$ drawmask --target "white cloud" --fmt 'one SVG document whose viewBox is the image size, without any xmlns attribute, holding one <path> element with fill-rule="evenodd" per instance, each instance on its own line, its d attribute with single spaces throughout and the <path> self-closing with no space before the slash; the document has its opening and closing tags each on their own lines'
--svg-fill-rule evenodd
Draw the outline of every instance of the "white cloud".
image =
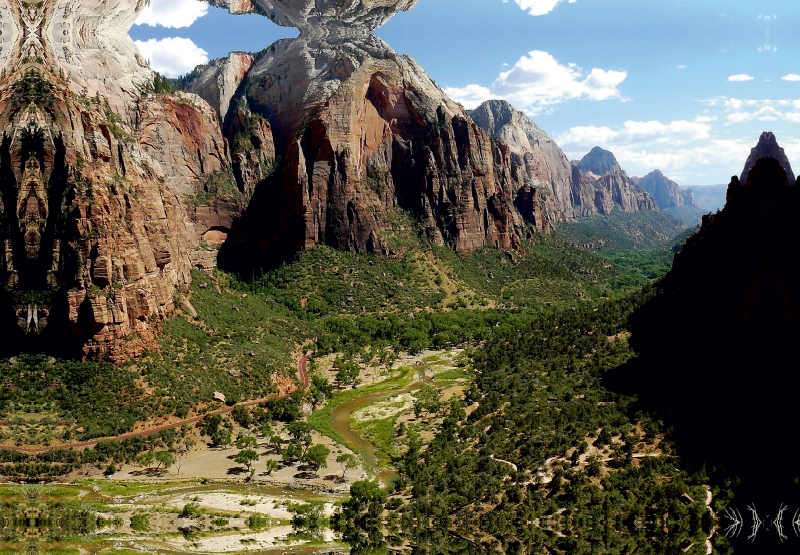
<svg viewBox="0 0 800 555">
<path fill-rule="evenodd" d="M 796 123 L 800 122 L 800 100 L 782 99 L 778 100 L 766 99 L 742 99 L 719 97 L 706 101 L 707 105 L 723 107 L 728 113 L 726 119 L 728 124 L 736 124 L 757 121 L 786 121 Z"/>
<path fill-rule="evenodd" d="M 587 74 L 575 64 L 562 65 L 549 53 L 541 51 L 532 51 L 526 56 L 522 56 L 510 70 L 501 73 L 489 89 L 478 85 L 471 85 L 461 88 L 446 88 L 445 92 L 452 98 L 461 102 L 470 109 L 490 98 L 504 98 L 530 115 L 535 115 L 551 105 L 577 99 L 602 100 L 622 98 L 618 87 L 627 77 L 627 72 L 623 71 L 605 70 L 594 68 Z"/>
<path fill-rule="evenodd" d="M 737 75 L 732 75 L 728 77 L 728 81 L 731 82 L 745 82 L 754 80 L 754 77 L 751 76 L 747 74 L 735 74 Z"/>
<path fill-rule="evenodd" d="M 790 74 L 783 76 L 781 79 L 785 81 L 794 82 L 800 82 L 800 75 L 798 74 Z"/>
<path fill-rule="evenodd" d="M 636 145 L 652 145 L 666 143 L 687 142 L 709 138 L 711 128 L 706 122 L 680 120 L 666 124 L 656 121 L 626 121 L 621 129 L 615 130 L 608 127 L 602 127 L 588 126 L 571 128 L 569 132 L 559 138 L 557 142 L 566 151 L 587 151 L 598 145 L 605 145 L 609 147 L 617 145 L 631 146 Z"/>
<path fill-rule="evenodd" d="M 136 40 L 136 44 L 143 56 L 149 60 L 151 69 L 167 77 L 177 77 L 190 71 L 198 65 L 207 63 L 209 59 L 207 52 L 195 45 L 190 39 L 175 37 L 158 40 L 153 38 L 145 42 Z"/>
<path fill-rule="evenodd" d="M 208 4 L 197 0 L 152 0 L 142 11 L 134 24 L 140 25 L 159 26 L 170 28 L 178 28 L 189 27 L 198 19 L 208 14 Z"/>
<path fill-rule="evenodd" d="M 485 101 L 494 98 L 490 89 L 477 85 L 473 84 L 462 88 L 446 87 L 443 89 L 447 96 L 456 101 L 471 109 L 476 107 Z"/>
<path fill-rule="evenodd" d="M 545 15 L 551 12 L 563 0 L 514 0 L 523 10 L 528 10 L 529 15 L 538 16 Z M 568 3 L 573 3 L 577 0 L 568 0 Z M 505 4 L 509 0 L 503 0 Z"/>
<path fill-rule="evenodd" d="M 687 65 L 686 64 L 682 64 L 677 66 L 677 69 L 686 69 L 687 67 Z"/>
</svg>

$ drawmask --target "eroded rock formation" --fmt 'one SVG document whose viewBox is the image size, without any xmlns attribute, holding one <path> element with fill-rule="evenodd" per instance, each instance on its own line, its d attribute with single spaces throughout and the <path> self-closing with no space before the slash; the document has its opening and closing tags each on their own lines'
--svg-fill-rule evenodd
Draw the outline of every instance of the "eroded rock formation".
<svg viewBox="0 0 800 555">
<path fill-rule="evenodd" d="M 760 137 L 758 143 L 752 150 L 746 162 L 740 178 L 741 185 L 747 186 L 750 172 L 759 159 L 770 158 L 776 159 L 787 174 L 787 178 L 791 184 L 795 183 L 796 179 L 788 159 L 783 148 L 778 144 L 776 136 L 771 132 L 764 132 Z"/>
<path fill-rule="evenodd" d="M 215 112 L 201 99 L 192 95 L 165 96 L 152 94 L 153 75 L 126 34 L 143 3 L 122 0 L 99 3 L 90 1 L 29 4 L 0 2 L 3 82 L 0 86 L 0 196 L 4 255 L 0 261 L 0 273 L 5 287 L 0 303 L 0 321 L 6 345 L 14 351 L 27 350 L 71 355 L 120 357 L 153 346 L 157 322 L 173 312 L 175 292 L 190 282 L 191 253 L 198 244 L 200 232 L 187 214 L 186 195 L 196 192 L 208 176 L 231 170 L 227 150 Z"/>
<path fill-rule="evenodd" d="M 515 161 L 523 168 L 531 186 L 542 192 L 545 199 L 545 215 L 550 222 L 559 222 L 597 214 L 607 214 L 617 210 L 627 213 L 658 209 L 648 194 L 640 189 L 629 179 L 610 152 L 595 147 L 580 163 L 578 170 L 569 162 L 560 147 L 543 131 L 523 113 L 513 108 L 508 102 L 500 100 L 488 100 L 470 113 L 476 123 L 488 131 L 491 135 L 506 143 L 516 157 Z"/>
<path fill-rule="evenodd" d="M 691 190 L 682 190 L 678 184 L 667 178 L 659 169 L 654 171 L 636 180 L 636 184 L 652 195 L 661 209 L 685 207 L 698 208 L 694 195 Z"/>
<path fill-rule="evenodd" d="M 256 245 L 265 257 L 281 258 L 319 243 L 354 251 L 391 252 L 397 220 L 409 217 L 421 223 L 421 233 L 435 243 L 468 250 L 484 246 L 515 247 L 533 230 L 548 230 L 547 196 L 528 180 L 509 147 L 480 128 L 461 106 L 449 100 L 412 58 L 399 55 L 371 32 L 400 10 L 411 8 L 417 1 L 304 2 L 257 0 L 250 5 L 221 3 L 235 13 L 250 11 L 264 14 L 278 24 L 300 28 L 299 38 L 275 42 L 250 69 L 239 86 L 240 98 L 229 103 L 223 119 L 233 124 L 243 108 L 268 120 L 280 166 L 260 184 L 244 219 L 226 248 Z M 189 88 L 213 104 L 217 99 L 217 75 L 236 74 L 228 60 L 212 65 Z M 242 187 L 250 187 L 254 180 L 237 171 L 237 178 Z"/>
</svg>

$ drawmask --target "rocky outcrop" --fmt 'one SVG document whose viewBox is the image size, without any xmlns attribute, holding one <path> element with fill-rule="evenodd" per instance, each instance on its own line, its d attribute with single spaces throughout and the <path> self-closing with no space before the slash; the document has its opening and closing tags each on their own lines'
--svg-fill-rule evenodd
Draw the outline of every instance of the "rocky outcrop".
<svg viewBox="0 0 800 555">
<path fill-rule="evenodd" d="M 5 4 L 1 10 L 3 80 L 0 84 L 0 235 L 4 248 L 0 271 L 4 287 L 0 299 L 0 327 L 8 349 L 94 357 L 107 355 L 117 360 L 153 346 L 159 322 L 173 313 L 175 292 L 189 284 L 192 252 L 210 228 L 233 223 L 217 198 L 196 208 L 185 202 L 190 195 L 204 189 L 213 175 L 231 172 L 226 143 L 221 134 L 218 117 L 205 101 L 191 94 L 157 95 L 152 92 L 153 75 L 126 33 L 143 4 L 122 0 L 99 3 L 87 1 L 35 4 Z M 188 205 L 198 220 L 208 219 L 206 226 L 191 221 Z M 18 42 L 6 43 L 17 32 Z"/>
<path fill-rule="evenodd" d="M 543 131 L 523 113 L 515 109 L 508 102 L 500 100 L 490 100 L 485 102 L 476 109 L 469 112 L 474 121 L 493 137 L 507 144 L 514 157 L 514 161 L 525 170 L 526 184 L 550 201 L 544 216 L 551 222 L 559 222 L 582 214 L 580 210 L 575 210 L 576 204 L 573 198 L 573 174 L 571 165 L 557 144 Z"/>
<path fill-rule="evenodd" d="M 794 186 L 796 179 L 789 161 L 783 148 L 779 146 L 776 136 L 771 132 L 764 132 L 760 137 L 758 143 L 752 150 L 746 162 L 740 178 L 740 182 L 742 186 L 748 186 L 748 180 L 750 172 L 758 160 L 765 158 L 772 158 L 777 160 L 785 171 L 789 182 Z"/>
<path fill-rule="evenodd" d="M 517 164 L 524 169 L 524 181 L 531 187 L 537 190 L 545 201 L 543 206 L 544 216 L 549 222 L 560 222 L 598 214 L 608 214 L 615 210 L 628 213 L 658 209 L 649 195 L 637 187 L 623 172 L 610 152 L 594 149 L 581 163 L 588 171 L 582 171 L 571 164 L 555 142 L 523 113 L 513 108 L 508 102 L 500 100 L 488 100 L 470 113 L 475 122 L 496 138 L 507 144 Z M 592 168 L 601 173 L 591 172 Z"/>
<path fill-rule="evenodd" d="M 254 61 L 253 55 L 239 52 L 231 52 L 228 57 L 211 61 L 208 65 L 198 67 L 195 71 L 199 73 L 199 77 L 192 81 L 188 88 L 189 92 L 197 94 L 201 97 L 216 111 L 220 121 L 226 124 L 225 119 L 231 111 L 231 102 L 238 92 L 246 76 Z"/>
<path fill-rule="evenodd" d="M 678 184 L 668 178 L 659 170 L 655 170 L 645 176 L 636 180 L 636 184 L 651 195 L 661 209 L 685 207 L 698 208 L 695 198 L 691 190 L 682 190 Z"/>
<path fill-rule="evenodd" d="M 173 95 L 153 95 L 141 101 L 136 116 L 136 135 L 138 141 L 159 164 L 159 169 L 175 192 L 182 196 L 192 195 L 202 190 L 211 175 L 230 172 L 228 146 L 222 134 L 218 118 L 209 105 L 193 94 L 180 92 Z"/>
<path fill-rule="evenodd" d="M 613 153 L 599 147 L 595 147 L 574 165 L 584 173 L 594 175 L 592 176 L 601 177 L 610 174 L 623 172 Z"/>
<path fill-rule="evenodd" d="M 232 125 L 228 132 L 237 182 L 243 190 L 255 189 L 246 214 L 220 253 L 230 261 L 241 260 L 240 252 L 261 252 L 261 260 L 278 260 L 319 243 L 361 252 L 393 252 L 392 239 L 402 227 L 395 223 L 410 216 L 421 224 L 419 232 L 436 244 L 471 250 L 484 246 L 515 247 L 534 230 L 547 230 L 558 205 L 547 192 L 527 178 L 518 155 L 505 143 L 491 138 L 461 106 L 449 100 L 412 58 L 399 55 L 370 32 L 400 10 L 412 7 L 417 1 L 395 2 L 376 0 L 318 5 L 302 1 L 269 2 L 258 0 L 249 11 L 260 12 L 279 24 L 299 27 L 298 39 L 277 41 L 250 68 L 224 120 Z M 199 83 L 215 82 L 211 75 L 225 64 L 211 66 L 190 88 L 205 98 L 212 98 Z M 223 4 L 234 12 L 242 7 Z M 240 143 L 254 148 L 237 148 Z"/>
</svg>

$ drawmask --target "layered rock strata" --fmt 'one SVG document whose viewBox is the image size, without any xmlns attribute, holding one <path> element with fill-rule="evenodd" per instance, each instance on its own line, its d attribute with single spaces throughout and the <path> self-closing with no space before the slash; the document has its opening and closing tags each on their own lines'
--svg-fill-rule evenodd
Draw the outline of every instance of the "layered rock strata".
<svg viewBox="0 0 800 555">
<path fill-rule="evenodd" d="M 528 181 L 509 147 L 478 126 L 461 106 L 449 100 L 412 58 L 399 55 L 371 32 L 401 9 L 410 9 L 417 1 L 305 2 L 270 2 L 258 0 L 250 6 L 224 4 L 233 12 L 249 11 L 261 13 L 279 24 L 299 27 L 299 38 L 279 41 L 268 48 L 243 78 L 239 100 L 231 103 L 224 121 L 237 121 L 233 110 L 245 109 L 268 120 L 280 166 L 259 185 L 245 217 L 227 247 L 257 245 L 264 257 L 280 258 L 321 243 L 347 250 L 388 253 L 394 250 L 388 239 L 396 219 L 408 214 L 421 224 L 421 233 L 435 243 L 469 251 L 483 246 L 516 247 L 531 231 L 548 229 L 547 197 Z M 217 94 L 200 84 L 214 81 L 210 73 L 227 75 L 230 71 L 216 65 L 189 87 L 213 103 Z M 248 188 L 253 180 L 241 175 L 238 181 Z"/>
<path fill-rule="evenodd" d="M 607 214 L 615 210 L 627 213 L 657 209 L 648 194 L 640 189 L 629 179 L 610 152 L 595 148 L 574 168 L 554 141 L 523 113 L 513 108 L 508 102 L 500 100 L 489 100 L 469 113 L 475 122 L 496 138 L 506 143 L 514 155 L 514 159 L 525 171 L 526 183 L 540 191 L 546 200 L 545 207 L 547 219 L 555 223 L 597 214 Z"/>
<path fill-rule="evenodd" d="M 0 2 L 0 64 L 5 77 L 0 85 L 0 214 L 4 254 L 0 261 L 0 278 L 5 286 L 0 301 L 0 322 L 7 349 L 68 355 L 124 357 L 153 345 L 158 322 L 174 312 L 174 295 L 190 281 L 191 255 L 205 229 L 192 222 L 185 199 L 202 188 L 210 176 L 230 171 L 230 161 L 217 116 L 201 98 L 191 95 L 157 95 L 152 92 L 153 74 L 126 33 L 143 4 L 128 0 L 88 1 L 32 4 Z"/>
<path fill-rule="evenodd" d="M 690 190 L 682 190 L 677 183 L 669 179 L 659 170 L 655 170 L 641 178 L 635 180 L 636 184 L 650 194 L 662 209 L 669 208 L 678 208 L 683 207 L 698 208 L 693 192 Z"/>
</svg>

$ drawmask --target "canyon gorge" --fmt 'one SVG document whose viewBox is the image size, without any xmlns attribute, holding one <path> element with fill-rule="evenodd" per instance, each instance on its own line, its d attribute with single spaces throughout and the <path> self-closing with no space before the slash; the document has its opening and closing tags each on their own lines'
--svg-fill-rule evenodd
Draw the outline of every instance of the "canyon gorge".
<svg viewBox="0 0 800 555">
<path fill-rule="evenodd" d="M 488 246 L 514 250 L 536 233 L 551 231 L 555 224 L 588 215 L 659 210 L 656 202 L 618 167 L 596 173 L 571 164 L 556 144 L 524 114 L 502 101 L 490 101 L 471 112 L 449 99 L 413 59 L 395 52 L 372 32 L 401 10 L 413 9 L 414 1 L 365 0 L 357 2 L 213 2 L 235 14 L 258 13 L 281 25 L 299 28 L 299 38 L 282 40 L 257 53 L 235 53 L 202 66 L 185 78 L 185 90 L 177 90 L 151 71 L 127 34 L 144 3 L 120 0 L 101 5 L 85 2 L 3 3 L 2 66 L 5 77 L 0 94 L 2 127 L 3 279 L 6 286 L 0 306 L 4 331 L 29 350 L 93 357 L 109 354 L 122 360 L 152 346 L 158 323 L 176 310 L 175 296 L 190 283 L 190 269 L 219 266 L 248 276 L 321 244 L 348 251 L 398 255 L 406 237 L 420 237 L 462 252 Z M 178 309 L 192 312 L 190 300 L 181 298 Z"/>
</svg>

